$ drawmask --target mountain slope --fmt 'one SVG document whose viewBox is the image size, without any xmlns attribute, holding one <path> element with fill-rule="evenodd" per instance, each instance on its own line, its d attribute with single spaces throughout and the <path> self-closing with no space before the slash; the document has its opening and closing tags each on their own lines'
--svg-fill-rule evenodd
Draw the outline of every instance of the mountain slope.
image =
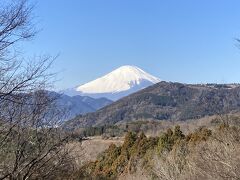
<svg viewBox="0 0 240 180">
<path fill-rule="evenodd" d="M 142 89 L 154 84 L 158 83 L 160 80 L 157 78 L 145 72 L 139 68 L 135 66 L 123 66 L 111 72 L 106 75 L 95 80 L 80 86 L 76 87 L 76 88 L 65 91 L 66 94 L 71 95 L 84 95 L 96 98 L 97 97 L 105 97 L 109 99 L 116 100 Z"/>
<path fill-rule="evenodd" d="M 96 112 L 87 114 L 83 116 L 79 116 L 72 120 L 66 123 L 66 127 L 71 128 L 102 125 L 107 124 L 113 124 L 136 120 L 148 119 L 153 120 L 182 120 L 198 118 L 210 115 L 240 110 L 240 85 L 218 85 L 214 84 L 204 85 L 191 85 L 176 83 L 161 82 L 122 99 Z"/>
<path fill-rule="evenodd" d="M 75 96 L 71 97 L 66 95 L 60 95 L 56 102 L 57 107 L 61 109 L 66 112 L 66 117 L 63 118 L 65 119 L 69 119 L 73 118 L 77 115 L 81 114 L 85 114 L 90 112 L 94 112 L 98 110 L 99 109 L 103 108 L 103 107 L 112 103 L 112 101 L 105 98 L 101 98 L 95 99 L 90 97 L 84 96 Z M 57 94 L 53 95 L 56 96 L 56 95 Z"/>
</svg>

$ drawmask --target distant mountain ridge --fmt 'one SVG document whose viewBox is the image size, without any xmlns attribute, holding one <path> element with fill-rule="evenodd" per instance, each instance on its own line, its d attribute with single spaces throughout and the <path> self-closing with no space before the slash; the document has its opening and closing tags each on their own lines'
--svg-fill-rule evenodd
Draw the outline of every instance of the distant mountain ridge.
<svg viewBox="0 0 240 180">
<path fill-rule="evenodd" d="M 123 97 L 138 91 L 152 85 L 157 83 L 160 82 L 160 79 L 153 76 L 147 73 L 141 69 L 135 66 L 131 66 L 127 65 L 119 68 L 111 72 L 104 76 L 90 82 L 65 91 L 63 92 L 66 94 L 71 96 L 76 95 L 81 95 L 88 96 L 96 98 L 103 97 L 105 97 L 112 100 L 117 100 Z"/>
<path fill-rule="evenodd" d="M 52 96 L 58 97 L 55 102 L 57 107 L 57 108 L 61 109 L 66 112 L 66 117 L 64 117 L 64 120 L 68 120 L 75 117 L 76 116 L 82 114 L 91 113 L 89 112 L 94 112 L 112 103 L 112 101 L 106 98 L 93 98 L 86 96 L 69 96 L 62 94 L 58 94 L 54 92 L 52 92 Z"/>
<path fill-rule="evenodd" d="M 79 127 L 96 126 L 100 125 L 121 123 L 138 120 L 174 120 L 172 121 L 180 120 L 195 119 L 210 115 L 227 113 L 233 111 L 240 111 L 240 86 L 236 84 L 227 85 L 223 84 L 221 85 L 217 84 L 197 85 L 186 84 L 166 82 L 163 81 L 157 84 L 130 95 L 99 110 L 93 113 L 89 113 L 82 116 L 78 116 L 72 120 L 66 122 L 65 127 L 70 129 Z"/>
</svg>

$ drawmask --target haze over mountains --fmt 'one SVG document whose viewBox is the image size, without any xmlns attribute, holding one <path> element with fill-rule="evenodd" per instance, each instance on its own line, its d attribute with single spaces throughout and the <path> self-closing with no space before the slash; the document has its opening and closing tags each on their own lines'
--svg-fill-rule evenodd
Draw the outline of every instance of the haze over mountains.
<svg viewBox="0 0 240 180">
<path fill-rule="evenodd" d="M 58 108 L 65 112 L 65 118 L 64 116 L 62 120 L 68 120 L 75 117 L 76 116 L 82 114 L 91 113 L 89 112 L 94 112 L 112 103 L 112 101 L 108 99 L 104 98 L 93 98 L 86 96 L 78 96 L 80 95 L 74 96 L 69 96 L 62 94 L 61 95 L 54 92 L 51 92 L 51 95 L 55 97 L 55 96 L 59 96 L 56 101 L 56 104 Z"/>
<path fill-rule="evenodd" d="M 151 75 L 150 74 L 135 66 L 131 66 L 127 65 L 128 66 L 123 66 L 97 79 L 82 85 L 75 87 L 76 88 L 67 89 L 64 93 L 71 96 L 78 95 L 87 96 L 95 98 L 106 97 L 104 98 L 110 99 L 114 101 L 145 88 L 152 85 L 157 83 L 160 82 L 160 79 Z"/>
</svg>

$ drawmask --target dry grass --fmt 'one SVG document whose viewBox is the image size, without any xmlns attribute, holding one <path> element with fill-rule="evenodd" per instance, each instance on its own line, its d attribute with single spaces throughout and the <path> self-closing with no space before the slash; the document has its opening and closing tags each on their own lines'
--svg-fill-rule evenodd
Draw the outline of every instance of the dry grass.
<svg viewBox="0 0 240 180">
<path fill-rule="evenodd" d="M 95 161 L 99 154 L 100 154 L 104 151 L 112 144 L 119 146 L 123 143 L 123 138 L 119 137 L 114 138 L 104 139 L 102 137 L 98 136 L 96 137 L 91 137 L 81 142 L 72 142 L 67 145 L 71 150 L 72 155 L 75 157 L 77 165 L 80 167 L 81 166 L 88 162 L 93 161 Z"/>
</svg>

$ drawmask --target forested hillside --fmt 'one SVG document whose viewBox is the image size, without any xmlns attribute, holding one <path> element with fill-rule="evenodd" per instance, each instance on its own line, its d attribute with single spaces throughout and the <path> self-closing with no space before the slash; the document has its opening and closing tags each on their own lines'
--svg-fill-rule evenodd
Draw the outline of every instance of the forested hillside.
<svg viewBox="0 0 240 180">
<path fill-rule="evenodd" d="M 220 179 L 238 179 L 240 176 L 239 172 L 240 164 L 240 132 L 239 126 L 234 126 L 224 123 L 211 130 L 205 127 L 199 128 L 193 132 L 188 134 L 183 134 L 179 125 L 162 133 L 157 137 L 147 137 L 142 133 L 127 132 L 124 142 L 122 146 L 117 146 L 113 144 L 95 161 L 88 163 L 75 173 L 75 176 L 79 178 L 107 179 L 123 179 L 127 178 L 146 179 Z"/>
<path fill-rule="evenodd" d="M 75 129 L 81 127 L 118 124 L 131 121 L 142 120 L 172 120 L 174 121 L 192 119 L 197 119 L 206 116 L 217 114 L 223 114 L 234 111 L 240 111 L 240 85 L 221 85 L 217 84 L 195 85 L 166 82 L 161 82 L 157 84 L 122 99 L 96 112 L 87 114 L 83 116 L 79 116 L 67 122 L 64 126 L 68 129 Z"/>
</svg>

